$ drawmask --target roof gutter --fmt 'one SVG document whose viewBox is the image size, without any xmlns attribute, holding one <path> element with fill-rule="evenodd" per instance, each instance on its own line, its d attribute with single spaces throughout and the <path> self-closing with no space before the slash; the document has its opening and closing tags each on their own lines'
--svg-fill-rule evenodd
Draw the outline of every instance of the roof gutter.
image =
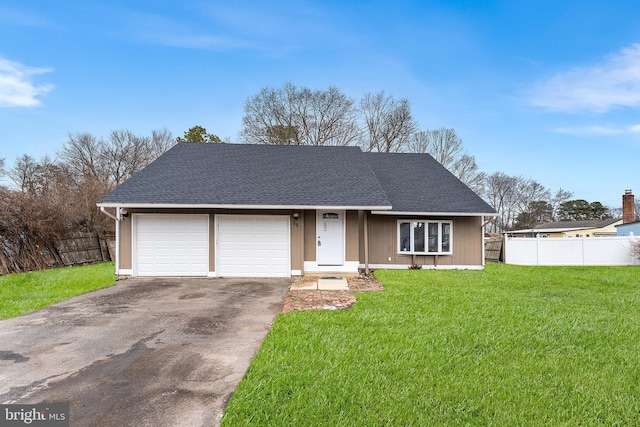
<svg viewBox="0 0 640 427">
<path fill-rule="evenodd" d="M 96 205 L 101 208 L 129 208 L 152 209 L 263 209 L 326 209 L 355 210 L 367 210 L 384 211 L 391 210 L 392 206 L 377 205 L 371 206 L 345 205 L 253 205 L 231 204 L 181 204 L 159 203 L 128 203 L 105 202 Z"/>
<path fill-rule="evenodd" d="M 116 213 L 115 215 L 105 209 L 105 206 L 100 206 L 99 204 L 100 210 L 101 212 L 108 216 L 116 221 L 119 221 L 119 219 L 117 215 L 118 213 L 118 208 L 116 208 Z"/>
<path fill-rule="evenodd" d="M 466 216 L 477 216 L 494 217 L 499 215 L 497 213 L 477 212 L 428 212 L 406 211 L 390 211 L 392 210 L 378 211 L 376 210 L 371 212 L 372 214 L 377 215 L 395 215 L 410 216 L 408 215 L 417 216 Z"/>
</svg>

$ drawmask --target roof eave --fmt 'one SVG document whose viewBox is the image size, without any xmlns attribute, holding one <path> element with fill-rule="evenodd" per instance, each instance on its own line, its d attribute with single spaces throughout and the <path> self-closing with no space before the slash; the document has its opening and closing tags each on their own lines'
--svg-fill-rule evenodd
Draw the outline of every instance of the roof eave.
<svg viewBox="0 0 640 427">
<path fill-rule="evenodd" d="M 578 227 L 574 228 L 540 228 L 528 229 L 508 231 L 507 233 L 511 234 L 522 233 L 536 233 L 547 232 L 552 233 L 556 232 L 558 233 L 562 232 L 579 231 L 583 231 L 593 229 L 598 229 L 591 227 Z"/>
<path fill-rule="evenodd" d="M 372 210 L 372 214 L 377 215 L 393 215 L 406 216 L 410 215 L 415 216 L 465 216 L 474 217 L 478 216 L 493 217 L 497 216 L 497 213 L 493 212 L 431 212 L 409 211 L 376 210 Z"/>
<path fill-rule="evenodd" d="M 231 204 L 183 204 L 161 203 L 138 203 L 116 202 L 98 202 L 97 207 L 121 208 L 156 209 L 252 209 L 256 210 L 261 209 L 277 210 L 288 209 L 321 209 L 358 210 L 385 211 L 393 208 L 389 205 L 330 205 L 253 205 Z"/>
</svg>

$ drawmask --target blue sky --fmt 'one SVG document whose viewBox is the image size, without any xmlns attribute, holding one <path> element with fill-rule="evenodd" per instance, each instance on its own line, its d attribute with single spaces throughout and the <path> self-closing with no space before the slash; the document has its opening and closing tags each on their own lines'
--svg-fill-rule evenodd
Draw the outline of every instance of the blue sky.
<svg viewBox="0 0 640 427">
<path fill-rule="evenodd" d="M 623 190 L 630 188 L 640 195 L 640 15 L 638 0 L 594 1 L 350 1 L 103 1 L 4 0 L 0 4 L 0 152 L 10 167 L 18 155 L 54 156 L 69 133 L 86 132 L 105 137 L 111 129 L 129 129 L 141 135 L 165 127 L 178 136 L 197 123 L 209 131 L 237 143 L 245 100 L 266 86 L 279 87 L 286 81 L 320 90 L 334 85 L 358 101 L 365 93 L 383 90 L 397 98 L 408 98 L 421 129 L 455 128 L 482 170 L 532 178 L 555 191 L 561 187 L 574 193 L 574 197 L 620 207 Z"/>
</svg>

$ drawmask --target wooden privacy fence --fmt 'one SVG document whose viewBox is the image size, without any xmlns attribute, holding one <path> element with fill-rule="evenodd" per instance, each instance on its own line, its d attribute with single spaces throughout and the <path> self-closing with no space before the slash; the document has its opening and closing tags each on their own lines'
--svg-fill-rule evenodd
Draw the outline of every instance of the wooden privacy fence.
<svg viewBox="0 0 640 427">
<path fill-rule="evenodd" d="M 503 238 L 499 237 L 500 238 L 491 238 L 485 239 L 485 260 L 492 262 L 499 262 L 503 261 Z"/>
<path fill-rule="evenodd" d="M 56 249 L 62 261 L 66 266 L 99 262 L 112 260 L 110 246 L 111 237 L 100 238 L 97 233 L 82 233 L 76 232 L 62 239 L 56 240 L 55 245 Z"/>
<path fill-rule="evenodd" d="M 616 236 L 615 237 L 577 238 L 534 238 L 508 237 L 504 238 L 505 250 L 505 263 L 521 265 L 570 266 L 605 266 L 638 265 L 638 260 L 633 253 L 633 245 L 640 241 L 636 236 Z"/>
</svg>

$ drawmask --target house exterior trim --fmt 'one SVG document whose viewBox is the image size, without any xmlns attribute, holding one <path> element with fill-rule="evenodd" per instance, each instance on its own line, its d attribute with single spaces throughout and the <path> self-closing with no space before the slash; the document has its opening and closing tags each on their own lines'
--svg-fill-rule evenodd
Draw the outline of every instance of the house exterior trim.
<svg viewBox="0 0 640 427">
<path fill-rule="evenodd" d="M 343 265 L 318 265 L 316 261 L 304 261 L 304 269 L 305 273 L 327 273 L 331 272 L 340 273 L 357 273 L 360 265 L 359 261 L 345 261 Z"/>
<path fill-rule="evenodd" d="M 481 270 L 485 268 L 481 265 L 436 265 L 438 266 L 430 265 L 424 265 L 420 268 L 423 270 Z M 403 269 L 407 269 L 410 267 L 408 265 L 396 264 L 370 264 L 369 267 L 371 269 L 396 269 L 394 270 Z M 360 264 L 358 268 L 365 268 L 364 264 Z"/>
<path fill-rule="evenodd" d="M 428 217 L 435 216 L 449 216 L 447 217 L 456 216 L 460 217 L 467 216 L 471 217 L 474 216 L 489 216 L 493 217 L 498 215 L 494 213 L 479 213 L 457 212 L 423 212 L 405 211 L 377 210 L 373 209 L 371 213 L 375 215 L 388 215 L 411 216 L 424 216 Z"/>
<path fill-rule="evenodd" d="M 392 206 L 366 206 L 316 205 L 312 206 L 306 205 L 246 205 L 224 204 L 173 204 L 151 203 L 98 203 L 97 207 L 126 208 L 155 209 L 222 209 L 277 210 L 315 209 L 326 210 L 374 210 L 379 212 L 383 212 L 392 208 Z"/>
</svg>

